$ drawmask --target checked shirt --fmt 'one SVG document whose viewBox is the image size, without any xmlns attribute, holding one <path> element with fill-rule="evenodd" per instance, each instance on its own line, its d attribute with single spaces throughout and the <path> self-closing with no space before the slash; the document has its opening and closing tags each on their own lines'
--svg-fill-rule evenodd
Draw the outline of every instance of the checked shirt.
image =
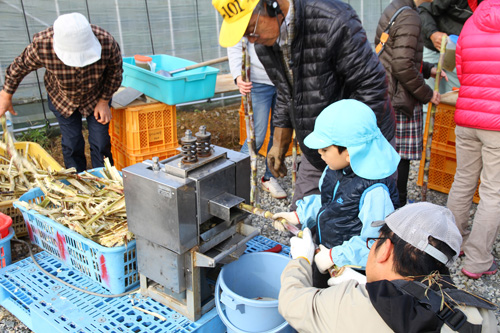
<svg viewBox="0 0 500 333">
<path fill-rule="evenodd" d="M 94 25 L 90 26 L 102 46 L 101 59 L 94 63 L 83 67 L 73 67 L 67 66 L 58 58 L 53 49 L 53 28 L 50 27 L 34 35 L 33 40 L 6 70 L 5 83 L 2 90 L 13 95 L 24 77 L 34 70 L 41 68 L 46 68 L 44 79 L 45 88 L 55 107 L 65 117 L 69 117 L 77 108 L 83 117 L 93 113 L 99 99 L 110 100 L 114 92 L 119 88 L 122 78 L 122 59 L 119 45 L 111 35 L 103 29 Z"/>
</svg>

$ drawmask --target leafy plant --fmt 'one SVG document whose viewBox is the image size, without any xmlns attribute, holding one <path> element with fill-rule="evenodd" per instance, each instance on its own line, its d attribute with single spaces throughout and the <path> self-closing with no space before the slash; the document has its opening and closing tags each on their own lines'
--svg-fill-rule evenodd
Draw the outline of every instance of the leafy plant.
<svg viewBox="0 0 500 333">
<path fill-rule="evenodd" d="M 50 147 L 51 143 L 50 139 L 53 135 L 51 128 L 47 124 L 43 127 L 39 128 L 31 128 L 24 132 L 19 135 L 16 139 L 19 141 L 28 141 L 38 143 L 42 148 L 47 149 Z"/>
</svg>

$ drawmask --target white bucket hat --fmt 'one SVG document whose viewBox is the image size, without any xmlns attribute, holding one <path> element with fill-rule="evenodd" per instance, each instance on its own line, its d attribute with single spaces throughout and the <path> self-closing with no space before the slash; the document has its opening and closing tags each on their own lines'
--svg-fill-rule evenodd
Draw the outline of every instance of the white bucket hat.
<svg viewBox="0 0 500 333">
<path fill-rule="evenodd" d="M 400 156 L 382 134 L 378 127 L 375 114 L 367 105 L 359 101 L 351 99 L 346 99 L 335 102 L 324 109 L 316 119 L 314 129 L 304 140 L 304 144 L 311 149 L 321 149 L 333 145 L 346 147 L 350 157 L 350 165 L 355 174 L 363 178 L 372 180 L 385 178 L 393 174 L 396 170 L 400 160 Z"/>
<path fill-rule="evenodd" d="M 70 13 L 58 17 L 54 23 L 53 28 L 54 32 L 53 41 L 53 47 L 57 56 L 65 65 L 73 67 L 83 67 L 94 63 L 100 59 L 102 47 L 92 30 L 90 25 L 85 16 L 79 13 Z"/>
</svg>

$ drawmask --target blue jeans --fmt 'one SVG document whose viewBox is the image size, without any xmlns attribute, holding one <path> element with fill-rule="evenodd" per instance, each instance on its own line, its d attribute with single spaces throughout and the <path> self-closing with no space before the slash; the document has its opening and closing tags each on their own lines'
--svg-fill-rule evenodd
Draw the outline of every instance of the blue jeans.
<svg viewBox="0 0 500 333">
<path fill-rule="evenodd" d="M 274 127 L 272 123 L 272 113 L 274 109 L 276 101 L 276 88 L 270 85 L 258 83 L 252 83 L 253 87 L 251 93 L 253 110 L 254 128 L 255 129 L 256 147 L 258 153 L 264 142 L 268 126 L 269 114 L 271 111 L 271 120 L 269 144 L 267 148 L 267 153 L 272 146 L 273 140 Z M 268 167 L 266 158 L 266 171 L 263 178 L 267 179 L 273 177 Z M 247 154 L 249 153 L 247 142 L 246 140 L 240 151 Z"/>
<path fill-rule="evenodd" d="M 68 118 L 63 117 L 55 107 L 51 101 L 50 97 L 48 97 L 48 104 L 49 108 L 55 115 L 59 123 L 62 136 L 62 150 L 65 167 L 68 168 L 75 167 L 78 173 L 87 169 L 85 153 L 85 141 L 82 132 L 82 116 L 78 109 Z M 113 161 L 111 153 L 111 148 L 110 137 L 108 132 L 109 124 L 104 125 L 96 121 L 93 112 L 86 117 L 89 133 L 88 139 L 90 146 L 92 168 L 104 167 L 104 157 L 108 157 L 113 166 Z"/>
</svg>

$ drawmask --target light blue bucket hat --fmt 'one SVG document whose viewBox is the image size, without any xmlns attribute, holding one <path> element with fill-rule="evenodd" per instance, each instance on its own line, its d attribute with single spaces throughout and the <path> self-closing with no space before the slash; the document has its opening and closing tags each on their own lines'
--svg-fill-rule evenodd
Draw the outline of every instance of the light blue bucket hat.
<svg viewBox="0 0 500 333">
<path fill-rule="evenodd" d="M 386 178 L 395 172 L 401 157 L 383 135 L 378 127 L 374 112 L 365 104 L 359 101 L 351 99 L 346 99 L 334 103 L 325 108 L 317 118 L 315 124 L 314 131 L 305 138 L 304 144 L 311 149 L 321 149 L 332 145 L 343 146 L 347 148 L 350 158 L 350 165 L 355 174 L 363 178 L 373 180 Z"/>
</svg>

